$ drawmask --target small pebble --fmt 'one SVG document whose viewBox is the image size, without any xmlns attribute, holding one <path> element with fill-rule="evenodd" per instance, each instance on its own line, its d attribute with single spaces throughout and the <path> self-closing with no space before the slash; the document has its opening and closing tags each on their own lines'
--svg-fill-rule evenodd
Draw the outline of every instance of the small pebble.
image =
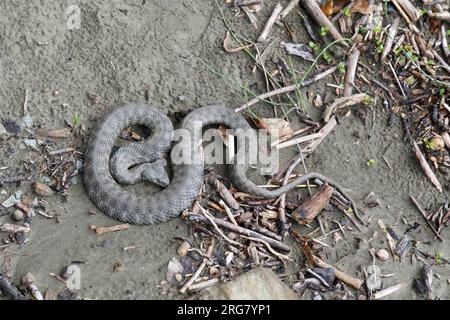
<svg viewBox="0 0 450 320">
<path fill-rule="evenodd" d="M 17 222 L 22 221 L 24 217 L 24 213 L 20 210 L 16 209 L 12 215 L 13 220 Z"/>
<path fill-rule="evenodd" d="M 384 261 L 388 260 L 390 255 L 389 256 L 389 252 L 385 249 L 379 249 L 376 253 L 377 258 L 382 261 Z"/>
<path fill-rule="evenodd" d="M 183 257 L 187 255 L 191 247 L 189 243 L 185 241 L 178 247 L 177 252 L 180 257 Z"/>
<path fill-rule="evenodd" d="M 36 183 L 34 186 L 34 190 L 37 195 L 44 197 L 50 197 L 54 195 L 55 193 L 51 188 L 46 185 L 40 183 Z"/>
</svg>

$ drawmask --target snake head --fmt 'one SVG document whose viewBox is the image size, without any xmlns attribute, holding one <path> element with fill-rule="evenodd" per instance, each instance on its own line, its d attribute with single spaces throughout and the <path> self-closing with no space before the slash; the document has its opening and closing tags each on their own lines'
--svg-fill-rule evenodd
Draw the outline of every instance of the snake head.
<svg viewBox="0 0 450 320">
<path fill-rule="evenodd" d="M 170 184 L 170 180 L 165 168 L 167 165 L 167 161 L 164 159 L 160 159 L 147 165 L 147 167 L 142 173 L 142 179 L 146 181 L 154 184 L 161 187 L 166 188 Z"/>
</svg>

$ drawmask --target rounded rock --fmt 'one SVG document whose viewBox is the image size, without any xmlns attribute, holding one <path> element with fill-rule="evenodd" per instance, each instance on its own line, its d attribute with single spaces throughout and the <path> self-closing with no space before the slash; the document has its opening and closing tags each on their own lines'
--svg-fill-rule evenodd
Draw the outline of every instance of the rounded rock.
<svg viewBox="0 0 450 320">
<path fill-rule="evenodd" d="M 388 251 L 385 249 L 379 249 L 376 253 L 377 258 L 382 261 L 384 261 L 388 260 L 390 255 Z"/>
<path fill-rule="evenodd" d="M 17 222 L 22 221 L 24 218 L 24 213 L 20 210 L 16 209 L 12 215 L 13 220 Z"/>
</svg>

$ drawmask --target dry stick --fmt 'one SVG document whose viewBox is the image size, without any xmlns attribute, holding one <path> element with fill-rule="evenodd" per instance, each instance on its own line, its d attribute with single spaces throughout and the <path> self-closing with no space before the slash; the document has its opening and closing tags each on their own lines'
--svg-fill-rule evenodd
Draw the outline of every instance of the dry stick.
<svg viewBox="0 0 450 320">
<path fill-rule="evenodd" d="M 300 0 L 301 3 L 311 17 L 322 27 L 326 27 L 329 31 L 332 37 L 337 40 L 342 40 L 343 38 L 342 36 L 332 23 L 326 16 L 321 9 L 315 0 Z M 350 46 L 347 43 L 343 42 L 341 43 L 346 47 Z"/>
<path fill-rule="evenodd" d="M 236 233 L 250 237 L 260 239 L 265 241 L 269 244 L 274 248 L 277 248 L 281 250 L 286 252 L 290 252 L 291 248 L 283 243 L 279 241 L 275 240 L 251 230 L 238 226 L 223 220 L 212 217 L 212 221 L 203 216 L 196 214 L 190 214 L 188 217 L 189 220 L 193 222 L 204 223 L 212 225 L 213 222 L 218 226 L 229 230 Z"/>
<path fill-rule="evenodd" d="M 363 281 L 359 279 L 353 277 L 328 264 L 316 256 L 312 256 L 313 258 L 313 262 L 317 267 L 326 269 L 329 268 L 333 269 L 335 272 L 336 277 L 345 283 L 354 288 L 358 290 L 360 289 L 363 283 Z"/>
<path fill-rule="evenodd" d="M 216 278 L 208 280 L 207 281 L 196 284 L 191 285 L 189 289 L 190 292 L 194 292 L 199 291 L 204 289 L 215 285 L 219 283 L 220 281 L 220 279 Z"/>
<path fill-rule="evenodd" d="M 255 29 L 257 29 L 259 28 L 258 24 L 258 20 L 254 13 L 250 11 L 250 9 L 246 6 L 242 6 L 241 8 L 247 16 L 250 22 Z"/>
<path fill-rule="evenodd" d="M 401 7 L 406 14 L 407 14 L 411 21 L 415 23 L 416 22 L 420 19 L 421 15 L 420 13 L 415 7 L 409 0 L 392 0 L 392 1 L 397 8 L 397 6 L 401 6 Z"/>
<path fill-rule="evenodd" d="M 308 147 L 304 150 L 305 154 L 310 154 L 314 152 L 315 150 L 322 142 L 331 132 L 336 126 L 337 125 L 337 121 L 335 116 L 332 116 L 328 122 L 325 125 L 318 133 L 322 134 L 321 135 L 319 139 L 312 141 Z"/>
<path fill-rule="evenodd" d="M 304 81 L 300 83 L 285 87 L 277 89 L 267 93 L 258 96 L 253 99 L 242 106 L 234 110 L 236 113 L 240 112 L 256 104 L 260 101 L 278 95 L 294 91 L 300 88 L 310 85 L 323 78 L 335 72 L 339 67 L 335 66 L 317 75 L 310 79 Z"/>
<path fill-rule="evenodd" d="M 323 115 L 325 122 L 328 122 L 335 111 L 339 109 L 361 103 L 370 97 L 367 94 L 363 93 L 361 94 L 357 94 L 350 96 L 344 97 L 337 99 L 330 105 L 326 108 Z"/>
<path fill-rule="evenodd" d="M 384 61 L 388 55 L 391 51 L 395 36 L 396 36 L 398 30 L 400 19 L 398 16 L 397 18 L 395 18 L 389 30 L 388 36 L 385 43 L 383 52 L 381 57 L 381 61 Z"/>
<path fill-rule="evenodd" d="M 230 209 L 223 200 L 220 200 L 219 203 L 225 211 L 228 217 L 233 224 L 238 225 L 238 224 L 235 219 L 233 215 L 233 214 Z"/>
<path fill-rule="evenodd" d="M 413 202 L 425 220 L 430 228 L 438 239 L 441 241 L 443 241 L 443 239 L 436 230 L 428 219 L 427 216 L 427 214 L 420 204 L 414 197 L 410 195 L 410 198 Z"/>
<path fill-rule="evenodd" d="M 399 80 L 394 68 L 389 60 L 389 65 L 392 72 L 396 80 L 398 86 L 401 92 L 405 99 L 407 99 L 407 97 Z"/>
<path fill-rule="evenodd" d="M 279 217 L 281 224 L 281 232 L 283 238 L 287 230 L 287 222 L 285 209 L 286 201 L 286 194 L 285 194 L 280 197 L 280 202 L 278 208 Z M 293 171 L 302 160 L 302 156 L 300 154 L 297 159 L 290 165 L 285 174 L 282 185 L 284 186 L 288 184 L 289 178 L 289 177 Z"/>
<path fill-rule="evenodd" d="M 345 82 L 344 93 L 344 97 L 348 97 L 352 95 L 355 77 L 357 67 L 358 59 L 359 61 L 360 51 L 356 48 L 355 48 L 349 58 Z"/>
<path fill-rule="evenodd" d="M 450 73 L 450 67 L 442 57 L 432 48 L 429 49 L 434 56 L 435 59 L 438 60 L 438 61 L 447 72 Z"/>
<path fill-rule="evenodd" d="M 257 238 L 242 236 L 242 237 L 251 241 L 259 242 L 265 245 L 270 252 L 281 260 L 290 261 L 292 260 L 289 256 L 281 254 L 277 252 L 271 247 L 269 243 L 264 240 Z"/>
<path fill-rule="evenodd" d="M 100 235 L 112 232 L 124 231 L 129 229 L 130 225 L 128 224 L 120 224 L 122 225 L 118 225 L 109 227 L 98 227 L 94 225 L 91 225 L 90 228 L 91 230 L 95 231 L 96 234 Z"/>
<path fill-rule="evenodd" d="M 281 4 L 279 3 L 278 2 L 274 9 L 261 34 L 257 41 L 261 43 L 266 41 L 271 30 L 273 26 L 277 20 L 283 8 Z"/>
<path fill-rule="evenodd" d="M 197 204 L 201 211 L 204 217 L 209 220 L 210 223 L 215 229 L 219 234 L 222 237 L 228 242 L 231 244 L 241 247 L 243 246 L 242 244 L 236 241 L 232 240 L 226 236 L 218 226 L 214 220 L 215 219 L 213 216 L 197 203 Z"/>
<path fill-rule="evenodd" d="M 75 149 L 71 147 L 69 148 L 58 150 L 52 151 L 47 154 L 50 156 L 57 156 L 62 155 L 66 153 L 70 153 L 75 151 Z"/>
<path fill-rule="evenodd" d="M 27 88 L 25 91 L 25 96 L 23 106 L 23 115 L 25 116 L 28 112 L 28 105 L 29 91 Z"/>
<path fill-rule="evenodd" d="M 208 263 L 209 259 L 212 255 L 214 250 L 215 244 L 215 238 L 212 238 L 212 240 L 211 244 L 208 249 L 206 254 L 208 258 L 204 258 L 203 262 L 202 263 L 199 267 L 194 274 L 184 286 L 180 289 L 180 293 L 184 294 L 192 285 L 195 281 L 200 275 Z"/>
<path fill-rule="evenodd" d="M 276 146 L 277 151 L 278 150 L 282 149 L 302 143 L 310 141 L 321 138 L 322 136 L 323 135 L 319 133 L 315 133 L 310 135 L 302 137 L 301 137 L 281 143 L 277 145 Z"/>
<path fill-rule="evenodd" d="M 431 182 L 438 190 L 441 194 L 443 191 L 442 187 L 441 185 L 428 163 L 421 151 L 419 147 L 415 141 L 413 141 L 413 150 L 424 172 L 427 177 Z"/>
<path fill-rule="evenodd" d="M 394 258 L 394 260 L 398 260 L 398 257 L 396 253 L 395 254 L 396 245 L 394 240 L 387 230 L 387 229 L 384 223 L 380 218 L 378 221 L 378 224 L 383 233 L 386 238 L 391 254 Z"/>
<path fill-rule="evenodd" d="M 449 150 L 450 152 L 450 137 L 449 133 L 445 132 L 442 135 L 442 137 L 444 141 L 446 146 Z"/>
<path fill-rule="evenodd" d="M 291 1 L 280 14 L 280 20 L 282 20 L 299 4 L 299 0 L 291 0 Z"/>
<path fill-rule="evenodd" d="M 433 18 L 435 19 L 442 20 L 448 22 L 450 22 L 450 12 L 446 11 L 442 11 L 444 12 L 428 12 L 428 15 Z"/>
<path fill-rule="evenodd" d="M 413 23 L 406 12 L 403 9 L 397 1 L 398 0 L 391 0 L 391 1 L 395 6 L 402 16 L 405 19 L 409 26 L 414 32 L 419 33 L 420 33 L 416 26 Z"/>
<path fill-rule="evenodd" d="M 383 298 L 400 290 L 409 286 L 410 282 L 411 281 L 405 281 L 401 283 L 387 288 L 373 294 L 373 298 L 374 300 L 378 300 Z"/>
<path fill-rule="evenodd" d="M 220 194 L 223 199 L 227 205 L 236 211 L 240 211 L 241 209 L 239 204 L 228 189 L 226 187 L 223 183 L 214 176 L 214 179 L 210 179 L 209 182 Z"/>
</svg>

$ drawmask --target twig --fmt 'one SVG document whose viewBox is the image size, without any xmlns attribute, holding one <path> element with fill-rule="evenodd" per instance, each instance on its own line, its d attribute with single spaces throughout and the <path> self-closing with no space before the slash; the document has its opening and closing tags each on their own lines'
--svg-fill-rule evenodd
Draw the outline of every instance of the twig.
<svg viewBox="0 0 450 320">
<path fill-rule="evenodd" d="M 410 197 L 413 202 L 425 220 L 430 228 L 438 239 L 441 241 L 443 241 L 443 239 L 436 230 L 428 219 L 425 211 L 420 204 L 414 197 L 410 195 Z"/>
<path fill-rule="evenodd" d="M 361 103 L 370 97 L 367 94 L 363 93 L 361 94 L 357 94 L 350 96 L 337 99 L 330 105 L 325 109 L 323 116 L 325 122 L 328 122 L 335 111 L 339 109 Z"/>
<path fill-rule="evenodd" d="M 184 286 L 180 289 L 180 293 L 184 294 L 192 285 L 195 281 L 200 275 L 208 263 L 209 259 L 212 255 L 214 251 L 215 244 L 215 240 L 216 239 L 212 238 L 212 242 L 207 251 L 207 257 L 209 258 L 204 258 L 202 263 L 199 267 L 194 274 Z"/>
<path fill-rule="evenodd" d="M 277 20 L 283 8 L 281 4 L 279 3 L 278 2 L 274 9 L 263 30 L 261 34 L 258 39 L 258 43 L 259 41 L 261 43 L 266 41 L 269 34 L 273 26 Z"/>
<path fill-rule="evenodd" d="M 299 0 L 291 0 L 291 1 L 283 10 L 280 14 L 280 19 L 281 21 L 284 20 L 285 17 L 299 4 Z"/>
<path fill-rule="evenodd" d="M 401 283 L 387 288 L 373 294 L 373 298 L 374 300 L 378 300 L 383 298 L 400 290 L 408 286 L 409 285 L 409 281 L 406 281 Z"/>
<path fill-rule="evenodd" d="M 25 91 L 25 96 L 23 106 L 23 115 L 25 116 L 28 112 L 28 105 L 29 91 L 27 88 Z"/>
<path fill-rule="evenodd" d="M 220 219 L 214 218 L 210 220 L 203 216 L 196 214 L 189 214 L 188 219 L 193 222 L 197 222 L 211 224 L 213 220 L 216 225 L 245 236 L 259 239 L 263 240 L 270 244 L 274 248 L 276 248 L 286 252 L 290 252 L 291 248 L 283 243 L 279 241 L 270 238 L 248 229 L 241 227 Z"/>
<path fill-rule="evenodd" d="M 62 155 L 66 153 L 70 153 L 75 152 L 75 149 L 71 147 L 63 149 L 62 149 L 49 152 L 48 153 L 49 156 L 57 156 Z"/>
<path fill-rule="evenodd" d="M 216 222 L 214 217 L 209 214 L 203 207 L 202 208 L 198 202 L 197 201 L 197 206 L 200 208 L 201 212 L 205 218 L 209 220 L 210 224 L 214 227 L 221 237 L 222 237 L 228 242 L 234 245 L 236 245 L 240 247 L 244 246 L 240 243 L 230 239 L 220 230 Z"/>
<path fill-rule="evenodd" d="M 407 99 L 407 97 L 399 80 L 394 68 L 389 60 L 389 65 L 392 72 L 395 78 L 399 88 L 401 92 L 405 99 Z"/>
<path fill-rule="evenodd" d="M 95 231 L 96 234 L 101 235 L 106 233 L 122 231 L 128 230 L 130 226 L 129 224 L 122 224 L 118 225 L 109 227 L 98 227 L 94 225 L 91 225 L 90 228 L 91 230 Z"/>
<path fill-rule="evenodd" d="M 345 81 L 344 92 L 344 97 L 348 97 L 352 95 L 354 84 L 355 76 L 357 67 L 358 59 L 359 61 L 360 51 L 356 48 L 354 48 L 348 60 L 348 64 Z"/>
<path fill-rule="evenodd" d="M 363 281 L 359 279 L 353 277 L 328 264 L 316 256 L 312 256 L 314 264 L 318 267 L 327 269 L 328 268 L 332 268 L 335 272 L 336 277 L 345 283 L 358 290 L 360 289 L 363 283 Z"/>
<path fill-rule="evenodd" d="M 436 176 L 429 165 L 416 142 L 414 140 L 413 143 L 413 150 L 426 176 L 437 189 L 441 194 L 443 191 L 442 187 Z"/>
<path fill-rule="evenodd" d="M 317 75 L 312 78 L 296 84 L 281 88 L 274 90 L 264 94 L 262 94 L 256 97 L 242 106 L 235 109 L 236 113 L 240 112 L 254 105 L 260 101 L 264 100 L 271 97 L 282 94 L 294 91 L 300 88 L 310 85 L 323 78 L 333 73 L 338 69 L 337 66 L 335 66 Z"/>
<path fill-rule="evenodd" d="M 300 0 L 301 3 L 308 13 L 319 25 L 328 29 L 332 37 L 337 40 L 342 40 L 343 38 L 342 36 L 336 28 L 323 12 L 315 0 Z M 343 42 L 342 44 L 346 47 L 348 47 L 347 43 Z"/>
<path fill-rule="evenodd" d="M 381 61 L 384 61 L 389 53 L 390 53 L 392 48 L 393 42 L 398 30 L 400 19 L 398 16 L 397 18 L 395 18 L 389 30 L 388 36 L 385 43 L 383 52 L 381 57 Z"/>
<path fill-rule="evenodd" d="M 288 261 L 292 260 L 289 256 L 281 254 L 275 251 L 267 241 L 257 238 L 252 237 L 242 236 L 244 238 L 252 241 L 259 242 L 265 245 L 270 252 L 281 260 Z"/>
<path fill-rule="evenodd" d="M 302 143 L 310 141 L 321 138 L 323 134 L 317 133 L 306 136 L 302 137 L 301 137 L 281 143 L 277 145 L 276 146 L 277 151 L 278 150 L 282 149 Z"/>
<path fill-rule="evenodd" d="M 231 210 L 222 199 L 221 201 L 220 199 L 219 203 L 225 211 L 228 217 L 233 224 L 238 225 L 238 224 L 235 219 Z"/>
</svg>

